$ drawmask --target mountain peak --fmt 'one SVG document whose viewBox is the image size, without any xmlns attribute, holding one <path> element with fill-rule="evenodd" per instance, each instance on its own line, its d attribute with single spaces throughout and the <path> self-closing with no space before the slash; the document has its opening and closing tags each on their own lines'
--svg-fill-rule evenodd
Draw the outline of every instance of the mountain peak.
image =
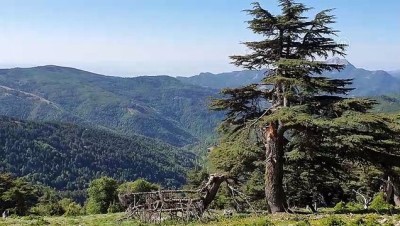
<svg viewBox="0 0 400 226">
<path fill-rule="evenodd" d="M 350 62 L 345 59 L 338 57 L 334 57 L 326 61 L 327 64 L 334 64 L 341 65 L 352 66 L 354 67 Z"/>
</svg>

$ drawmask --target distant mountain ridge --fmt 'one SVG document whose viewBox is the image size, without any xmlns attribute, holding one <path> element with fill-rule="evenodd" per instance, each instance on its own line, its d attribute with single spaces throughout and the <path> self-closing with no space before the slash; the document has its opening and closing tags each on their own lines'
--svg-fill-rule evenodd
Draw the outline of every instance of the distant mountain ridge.
<svg viewBox="0 0 400 226">
<path fill-rule="evenodd" d="M 400 78 L 400 70 L 395 70 L 397 71 L 390 71 L 389 73 L 393 76 L 399 78 Z"/>
<path fill-rule="evenodd" d="M 395 77 L 396 73 L 392 71 L 393 75 L 383 70 L 371 71 L 356 67 L 345 59 L 337 58 L 328 59 L 327 63 L 346 65 L 345 69 L 339 72 L 336 71 L 324 73 L 329 77 L 334 78 L 339 78 L 354 79 L 352 87 L 356 89 L 349 94 L 353 96 L 373 96 L 382 95 L 400 92 L 400 77 Z M 267 70 L 255 71 L 244 70 L 246 71 L 239 71 L 216 74 L 208 73 L 203 73 L 190 77 L 176 77 L 181 81 L 189 84 L 218 89 L 230 87 L 237 87 L 260 82 Z"/>
<path fill-rule="evenodd" d="M 248 84 L 260 82 L 267 70 L 253 71 L 247 70 L 243 70 L 245 71 L 240 71 L 228 72 L 217 74 L 213 74 L 208 72 L 206 73 L 201 73 L 198 75 L 190 77 L 176 77 L 181 81 L 186 83 L 210 88 L 219 89 L 230 87 L 237 87 Z"/>
</svg>

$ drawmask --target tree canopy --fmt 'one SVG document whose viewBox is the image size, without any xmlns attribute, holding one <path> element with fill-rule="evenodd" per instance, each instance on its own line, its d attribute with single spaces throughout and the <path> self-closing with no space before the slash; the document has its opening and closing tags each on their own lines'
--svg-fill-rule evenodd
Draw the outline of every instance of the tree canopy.
<svg viewBox="0 0 400 226">
<path fill-rule="evenodd" d="M 344 69 L 345 65 L 329 62 L 328 58 L 336 55 L 345 56 L 346 45 L 339 43 L 334 39 L 339 33 L 332 26 L 336 21 L 331 9 L 321 11 L 311 18 L 305 15 L 312 9 L 293 0 L 278 0 L 282 14 L 276 15 L 263 8 L 260 3 L 253 3 L 253 8 L 246 11 L 252 18 L 248 23 L 251 30 L 262 37 L 261 41 L 243 42 L 249 50 L 248 54 L 231 56 L 233 64 L 248 69 L 268 69 L 262 82 L 238 88 L 222 90 L 223 98 L 215 100 L 212 105 L 213 110 L 227 111 L 226 117 L 221 126 L 224 136 L 218 152 L 228 152 L 233 146 L 250 156 L 256 154 L 259 149 L 263 149 L 265 172 L 265 192 L 266 200 L 271 212 L 287 211 L 286 193 L 283 186 L 285 165 L 297 166 L 296 170 L 313 169 L 316 173 L 331 172 L 341 172 L 345 162 L 371 164 L 387 170 L 400 165 L 399 139 L 400 129 L 395 116 L 374 113 L 371 111 L 376 102 L 370 99 L 352 98 L 346 95 L 351 91 L 351 79 L 331 79 L 323 74 L 327 72 Z M 230 170 L 239 166 L 242 162 L 236 162 L 231 165 Z"/>
</svg>

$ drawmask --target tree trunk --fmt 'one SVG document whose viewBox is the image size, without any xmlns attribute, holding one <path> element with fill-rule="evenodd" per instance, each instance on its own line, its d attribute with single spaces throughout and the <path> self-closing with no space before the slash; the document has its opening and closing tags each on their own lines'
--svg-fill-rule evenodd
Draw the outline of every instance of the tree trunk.
<svg viewBox="0 0 400 226">
<path fill-rule="evenodd" d="M 393 186 L 392 186 L 393 184 L 391 180 L 391 178 L 392 177 L 388 176 L 387 181 L 385 187 L 385 194 L 386 202 L 391 203 L 389 204 L 394 204 L 393 199 Z"/>
<path fill-rule="evenodd" d="M 203 198 L 204 209 L 207 209 L 212 202 L 215 198 L 222 182 L 223 182 L 227 179 L 226 178 L 224 175 L 212 174 L 214 175 L 210 175 L 209 179 L 205 186 L 200 190 L 207 193 L 205 195 Z"/>
<path fill-rule="evenodd" d="M 286 199 L 283 187 L 283 149 L 284 139 L 283 134 L 278 133 L 277 123 L 270 123 L 269 127 L 265 129 L 264 134 L 264 143 L 266 151 L 265 186 L 265 190 L 266 200 L 269 207 L 269 211 L 272 213 L 280 212 L 284 212 L 287 210 L 287 206 Z"/>
<path fill-rule="evenodd" d="M 398 207 L 400 206 L 400 180 L 398 176 L 399 175 L 393 175 L 391 178 L 392 183 L 393 195 L 393 204 Z"/>
<path fill-rule="evenodd" d="M 390 203 L 391 204 L 393 204 L 398 207 L 399 205 L 400 207 L 400 179 L 397 173 L 394 172 L 390 170 L 386 171 L 387 175 L 388 173 L 388 178 L 386 182 L 385 190 L 384 190 L 386 198 L 386 201 Z"/>
</svg>

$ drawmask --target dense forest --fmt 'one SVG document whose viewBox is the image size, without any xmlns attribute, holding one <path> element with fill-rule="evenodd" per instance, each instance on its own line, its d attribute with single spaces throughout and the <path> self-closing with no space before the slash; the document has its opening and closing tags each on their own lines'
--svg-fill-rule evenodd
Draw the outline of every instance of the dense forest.
<svg viewBox="0 0 400 226">
<path fill-rule="evenodd" d="M 10 172 L 18 176 L 23 176 L 30 181 L 40 183 L 61 190 L 67 190 L 72 191 L 86 189 L 90 181 L 101 176 L 109 176 L 121 181 L 143 178 L 162 184 L 168 187 L 178 187 L 185 182 L 185 171 L 193 166 L 194 155 L 176 148 L 151 139 L 139 136 L 124 136 L 104 130 L 94 129 L 68 124 L 31 122 L 5 117 L 0 117 L 0 150 L 1 162 L 0 167 L 2 172 Z"/>
</svg>

